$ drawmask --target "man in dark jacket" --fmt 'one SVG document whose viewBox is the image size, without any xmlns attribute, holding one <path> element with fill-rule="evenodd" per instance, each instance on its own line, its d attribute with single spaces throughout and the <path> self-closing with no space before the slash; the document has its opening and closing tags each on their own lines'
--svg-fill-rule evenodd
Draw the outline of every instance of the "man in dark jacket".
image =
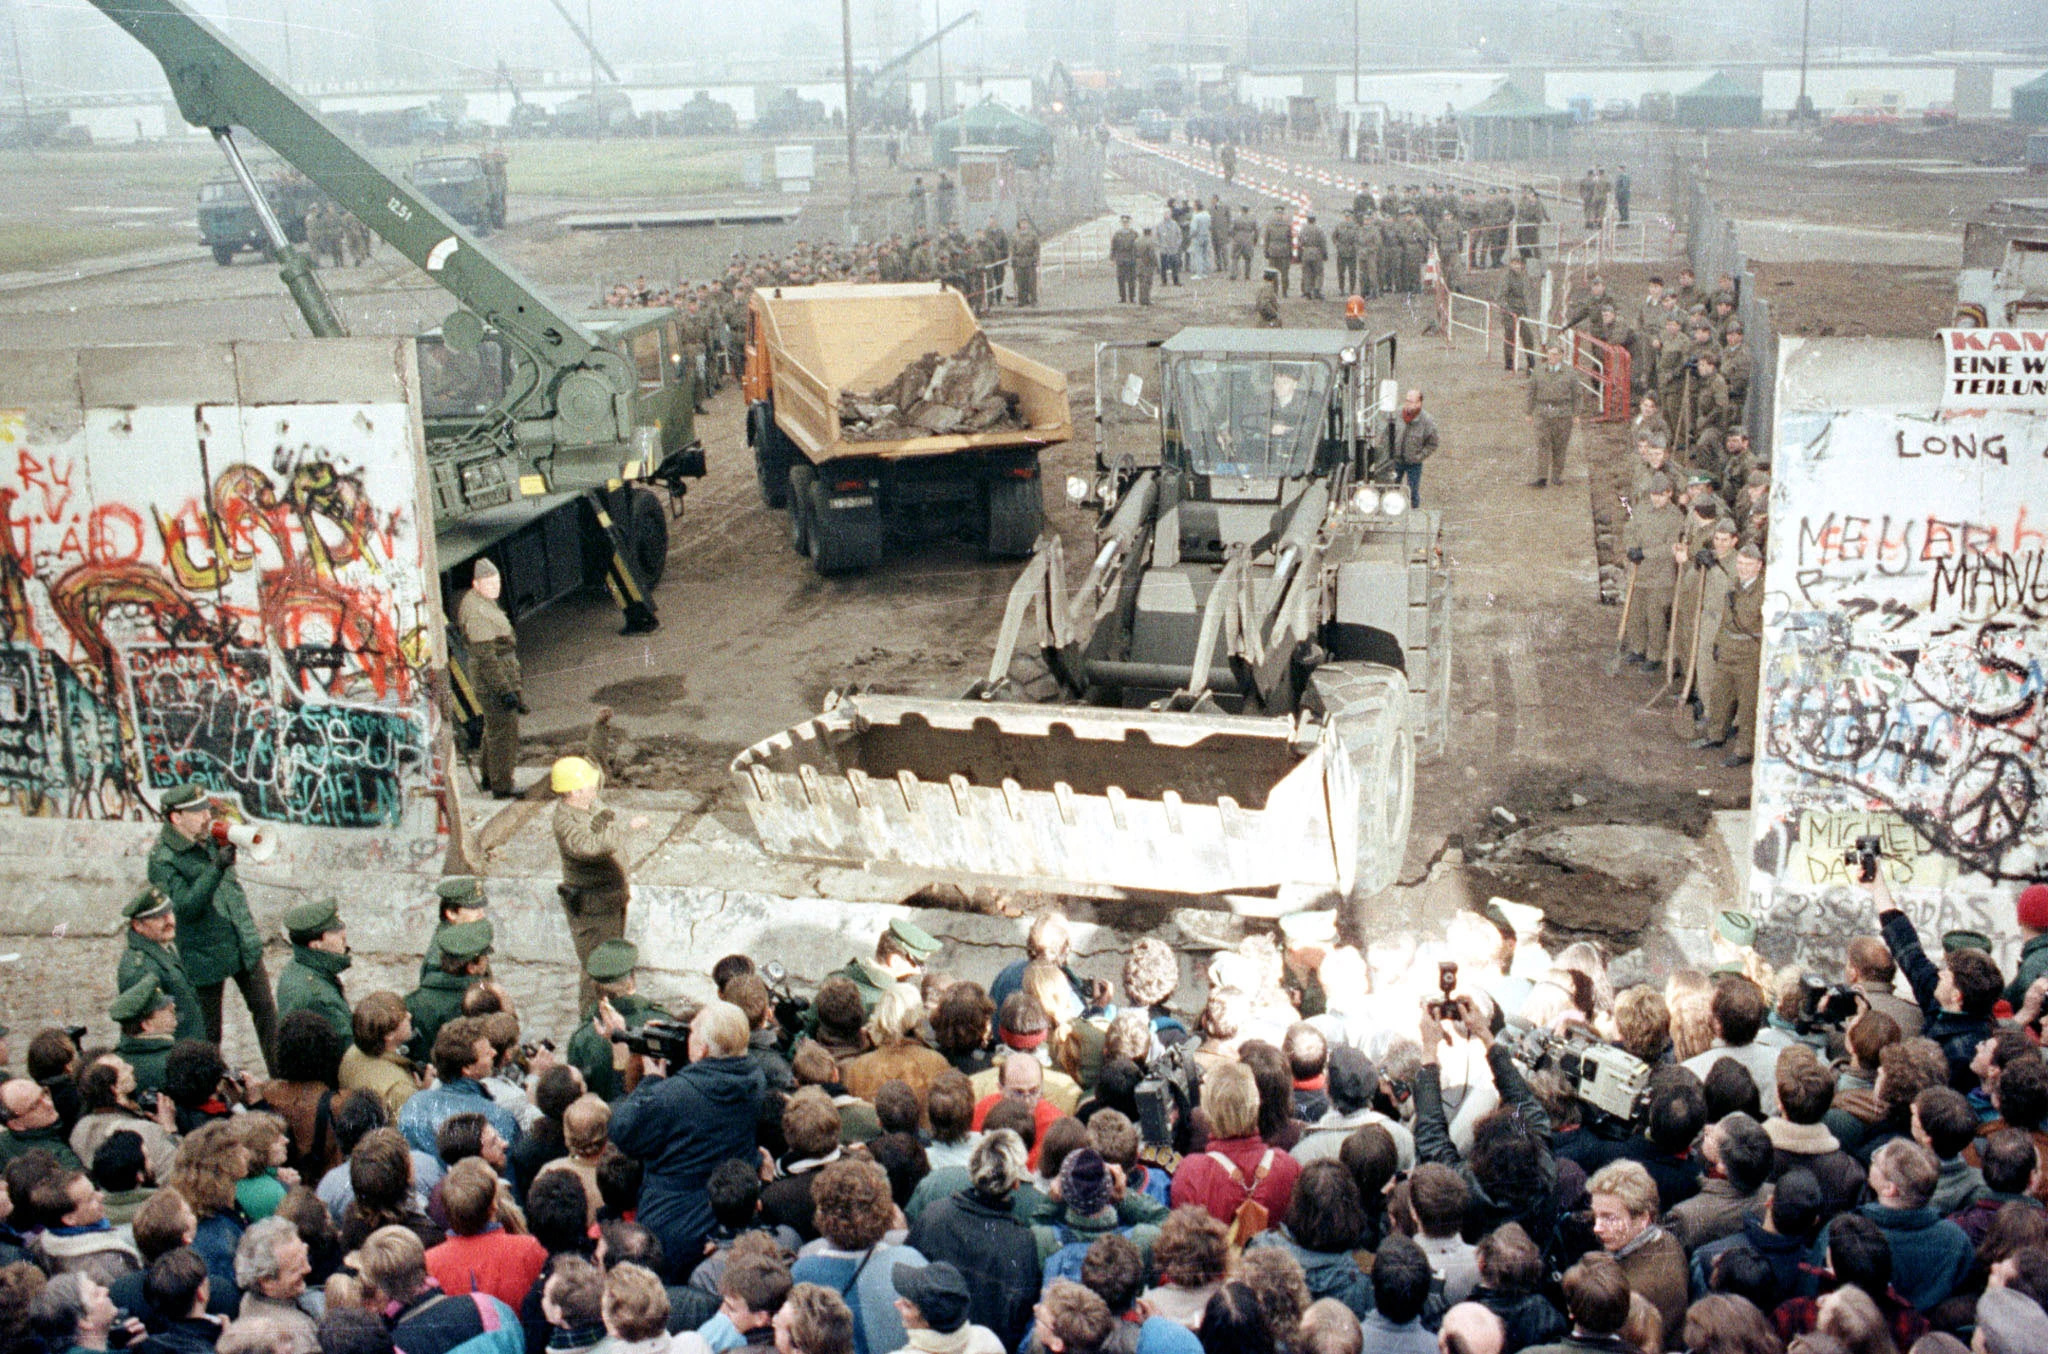
<svg viewBox="0 0 2048 1354">
<path fill-rule="evenodd" d="M 146 864 L 150 883 L 169 897 L 178 922 L 179 953 L 198 997 L 209 1041 L 219 1045 L 222 1035 L 222 989 L 230 978 L 239 987 L 254 1024 L 266 1066 L 274 1072 L 276 1013 L 271 984 L 263 964 L 262 943 L 235 871 L 236 846 L 215 836 L 213 803 L 201 786 L 187 783 L 165 791 L 160 802 L 167 820 Z"/>
<path fill-rule="evenodd" d="M 1397 414 L 1390 420 L 1388 430 L 1388 449 L 1408 487 L 1411 507 L 1420 508 L 1419 490 L 1424 462 L 1438 447 L 1438 430 L 1431 415 L 1423 410 L 1423 397 L 1419 389 L 1409 389 Z"/>
<path fill-rule="evenodd" d="M 1690 1265 L 1692 1292 L 1714 1291 L 1710 1283 L 1718 1257 L 1737 1248 L 1751 1249 L 1771 1267 L 1777 1301 L 1808 1291 L 1810 1281 L 1806 1263 L 1823 1220 L 1833 1213 L 1824 1190 L 1812 1173 L 1798 1166 L 1777 1179 L 1766 1208 L 1746 1214 L 1740 1233 L 1704 1245 L 1693 1252 Z"/>
<path fill-rule="evenodd" d="M 1031 1228 L 1016 1217 L 1011 1196 L 1025 1177 L 1027 1152 L 1015 1131 L 1000 1129 L 986 1133 L 969 1158 L 970 1187 L 933 1202 L 919 1215 L 906 1240 L 930 1262 L 950 1262 L 967 1277 L 973 1296 L 969 1320 L 994 1332 L 1007 1350 L 1019 1347 L 1040 1288 L 1040 1257 Z"/>
<path fill-rule="evenodd" d="M 646 1076 L 633 1093 L 613 1105 L 609 1136 L 622 1152 L 645 1163 L 646 1171 L 636 1219 L 656 1234 L 670 1265 L 694 1263 L 715 1223 L 705 1188 L 711 1172 L 724 1159 L 755 1156 L 756 1127 L 764 1094 L 762 1072 L 747 1055 L 749 1032 L 746 1015 L 730 1003 L 713 1000 L 698 1012 L 689 1029 L 689 1064 L 670 1075 L 659 1059 L 648 1059 Z M 619 1039 L 625 1032 L 624 1022 L 613 1018 L 604 1032 L 608 1038 Z"/>
<path fill-rule="evenodd" d="M 1554 1240 L 1557 1216 L 1557 1173 L 1550 1120 L 1505 1047 L 1494 1043 L 1490 1023 L 1466 996 L 1458 999 L 1463 1013 L 1457 1024 L 1462 1034 L 1482 1048 L 1502 1104 L 1476 1124 L 1472 1152 L 1462 1156 L 1451 1139 L 1442 1099 L 1439 1049 L 1445 1033 L 1440 1022 L 1425 1015 L 1420 1028 L 1424 1063 L 1414 1083 L 1416 1153 L 1418 1161 L 1437 1162 L 1457 1169 L 1472 1193 L 1466 1211 L 1465 1238 L 1474 1242 L 1507 1221 L 1518 1222 L 1540 1251 L 1547 1254 Z"/>
<path fill-rule="evenodd" d="M 1589 1254 L 1567 1271 L 1562 1284 L 1572 1326 L 1570 1335 L 1555 1343 L 1530 1347 L 1524 1354 L 1579 1354 L 1592 1351 L 1626 1354 L 1637 1347 L 1619 1336 L 1629 1316 L 1631 1292 L 1620 1265 L 1605 1255 Z"/>
<path fill-rule="evenodd" d="M 1894 905 L 1881 869 L 1870 886 L 1884 940 L 1925 1016 L 1921 1035 L 1940 1044 L 1949 1063 L 1949 1085 L 1965 1094 L 1977 1088 L 1978 1078 L 1970 1066 L 1979 1044 L 1994 1031 L 1993 1010 L 2003 991 L 2003 980 L 1995 961 L 1979 947 L 1954 943 L 1959 932 L 1943 939 L 1950 951 L 1939 968 L 1924 953 L 1911 920 Z"/>
<path fill-rule="evenodd" d="M 1873 1157 L 1868 1180 L 1876 1200 L 1856 1210 L 1878 1227 L 1893 1254 L 1893 1289 L 1916 1311 L 1926 1313 L 1953 1293 L 1968 1274 L 1975 1254 L 1967 1236 L 1955 1222 L 1938 1216 L 1929 1203 L 1939 1176 L 1938 1164 L 1931 1150 L 1902 1137 L 1886 1144 Z"/>
<path fill-rule="evenodd" d="M 177 1247 L 158 1257 L 149 1268 L 143 1285 L 152 1311 L 160 1318 L 162 1327 L 137 1347 L 146 1354 L 210 1354 L 223 1328 L 208 1315 L 209 1282 L 207 1265 L 197 1252 L 188 1247 Z"/>
</svg>

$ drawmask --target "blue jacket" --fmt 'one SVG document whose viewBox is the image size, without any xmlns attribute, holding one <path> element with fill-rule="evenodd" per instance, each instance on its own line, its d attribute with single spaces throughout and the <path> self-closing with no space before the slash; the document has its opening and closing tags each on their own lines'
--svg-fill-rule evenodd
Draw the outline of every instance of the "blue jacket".
<svg viewBox="0 0 2048 1354">
<path fill-rule="evenodd" d="M 1706 1295 L 1714 1261 L 1722 1252 L 1740 1247 L 1752 1249 L 1771 1266 L 1777 1302 L 1795 1296 L 1812 1296 L 1816 1290 L 1815 1279 L 1806 1266 L 1810 1242 L 1769 1231 L 1755 1213 L 1745 1214 L 1742 1232 L 1698 1247 L 1693 1253 L 1690 1264 L 1690 1287 L 1694 1299 Z"/>
<path fill-rule="evenodd" d="M 407 1354 L 525 1354 L 525 1340 L 517 1315 L 501 1300 L 482 1293 L 447 1295 L 431 1284 L 404 1306 L 390 1324 L 393 1346 Z"/>
<path fill-rule="evenodd" d="M 240 1291 L 235 1278 L 235 1252 L 246 1227 L 238 1217 L 217 1213 L 199 1222 L 191 1246 L 206 1263 L 210 1283 L 209 1312 L 232 1317 L 239 1313 Z"/>
<path fill-rule="evenodd" d="M 645 1176 L 636 1219 L 656 1234 L 671 1264 L 694 1265 L 715 1222 L 705 1188 L 710 1172 L 729 1158 L 756 1159 L 756 1126 L 764 1096 L 763 1075 L 754 1060 L 741 1057 L 703 1059 L 665 1077 L 645 1079 L 631 1094 L 613 1105 L 609 1136 L 621 1151 L 644 1162 Z"/>
<path fill-rule="evenodd" d="M 854 1354 L 891 1354 L 907 1345 L 907 1336 L 895 1302 L 893 1271 L 895 1264 L 926 1265 L 926 1258 L 913 1248 L 882 1243 L 861 1254 L 824 1249 L 800 1255 L 789 1272 L 794 1283 L 815 1283 L 841 1293 L 854 1316 Z"/>
<path fill-rule="evenodd" d="M 1894 1209 L 1872 1203 L 1856 1210 L 1877 1225 L 1885 1236 L 1893 1255 L 1893 1288 L 1915 1311 L 1926 1312 L 1950 1296 L 1970 1271 L 1975 1253 L 1966 1233 L 1954 1222 L 1940 1217 L 1932 1208 Z M 1819 1244 L 1818 1262 L 1824 1262 L 1825 1232 Z"/>
<path fill-rule="evenodd" d="M 446 1120 L 463 1113 L 481 1113 L 504 1140 L 509 1150 L 518 1143 L 521 1131 L 515 1117 L 492 1100 L 479 1082 L 467 1077 L 414 1093 L 401 1107 L 397 1125 L 412 1149 L 438 1159 L 437 1131 Z"/>
</svg>

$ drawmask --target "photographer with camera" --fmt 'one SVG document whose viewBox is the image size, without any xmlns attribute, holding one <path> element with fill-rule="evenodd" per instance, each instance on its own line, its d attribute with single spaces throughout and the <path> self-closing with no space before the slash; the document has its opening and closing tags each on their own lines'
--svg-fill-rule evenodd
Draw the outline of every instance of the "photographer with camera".
<svg viewBox="0 0 2048 1354">
<path fill-rule="evenodd" d="M 1913 922 L 1897 907 L 1875 857 L 1866 851 L 1860 879 L 1877 909 L 1881 934 L 1899 970 L 1903 973 L 1924 1017 L 1923 1035 L 1940 1045 L 1949 1064 L 1949 1085 L 1966 1093 L 1976 1088 L 1979 1079 L 1970 1066 L 1979 1045 L 1994 1029 L 1994 1010 L 2006 987 L 1995 960 L 1967 934 L 1953 932 L 1944 937 L 1945 959 L 1939 967 L 1924 953 Z"/>
<path fill-rule="evenodd" d="M 638 948 L 623 939 L 606 941 L 593 948 L 583 968 L 594 997 L 584 1021 L 575 1031 L 566 1048 L 565 1061 L 581 1074 L 587 1091 L 611 1102 L 623 1093 L 619 1038 L 653 1020 L 672 1020 L 668 1012 L 637 992 Z"/>
<path fill-rule="evenodd" d="M 1440 1004 L 1424 1012 L 1419 1031 L 1423 1060 L 1414 1085 L 1416 1153 L 1419 1160 L 1457 1168 L 1471 1192 L 1465 1235 L 1474 1240 L 1507 1222 L 1519 1223 L 1541 1252 L 1548 1252 L 1555 1239 L 1558 1211 L 1556 1162 L 1552 1154 L 1550 1120 L 1506 1046 L 1495 1042 L 1489 1022 L 1481 1018 L 1471 997 L 1455 997 L 1457 1019 L 1439 1018 Z M 1471 1149 L 1462 1155 L 1452 1140 L 1441 1087 L 1441 1054 L 1447 1037 L 1468 1041 L 1482 1051 L 1501 1104 L 1476 1122 Z"/>
<path fill-rule="evenodd" d="M 96 1057 L 79 1078 L 80 1094 L 85 1111 L 69 1135 L 69 1144 L 82 1162 L 92 1163 L 100 1147 L 117 1132 L 132 1132 L 140 1139 L 152 1177 L 161 1180 L 169 1171 L 179 1141 L 173 1127 L 175 1107 L 167 1097 L 139 1091 L 136 1072 L 120 1055 L 108 1053 Z"/>
<path fill-rule="evenodd" d="M 705 1187 L 712 1171 L 727 1158 L 756 1158 L 756 1128 L 764 1095 L 762 1072 L 747 1055 L 750 1030 L 745 1014 L 729 1003 L 714 1000 L 704 1006 L 690 1023 L 686 1046 L 687 1064 L 671 1070 L 667 1058 L 646 1053 L 644 1079 L 630 1094 L 614 1103 L 609 1137 L 622 1152 L 645 1163 L 646 1173 L 636 1218 L 653 1232 L 673 1266 L 694 1261 L 715 1224 Z M 623 1029 L 610 1037 L 618 1042 L 628 1037 Z"/>
</svg>

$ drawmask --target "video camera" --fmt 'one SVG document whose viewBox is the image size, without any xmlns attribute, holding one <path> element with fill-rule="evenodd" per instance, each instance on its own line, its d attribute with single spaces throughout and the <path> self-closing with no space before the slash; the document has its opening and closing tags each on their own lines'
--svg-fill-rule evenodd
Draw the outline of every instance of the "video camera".
<svg viewBox="0 0 2048 1354">
<path fill-rule="evenodd" d="M 1824 1029 L 1839 1027 L 1855 1016 L 1859 1008 L 1859 994 L 1852 988 L 1842 983 L 1830 983 L 1814 974 L 1802 977 L 1800 1010 L 1793 1023 L 1801 1034 L 1812 1034 Z"/>
<path fill-rule="evenodd" d="M 1134 1091 L 1142 1142 L 1148 1146 L 1170 1148 L 1174 1145 L 1177 1125 L 1190 1113 L 1197 1102 L 1199 1093 L 1199 1069 L 1184 1045 L 1173 1045 L 1145 1065 L 1144 1076 Z"/>
<path fill-rule="evenodd" d="M 760 968 L 760 974 L 772 997 L 772 1009 L 777 1023 L 788 1037 L 793 1038 L 800 1030 L 811 1005 L 810 1000 L 796 995 L 791 988 L 786 970 L 778 961 L 770 961 Z"/>
<path fill-rule="evenodd" d="M 1559 1035 L 1517 1021 L 1510 1023 L 1504 1035 L 1516 1062 L 1531 1071 L 1546 1065 L 1560 1072 L 1571 1084 L 1576 1098 L 1584 1105 L 1625 1122 L 1637 1120 L 1648 1109 L 1650 1065 L 1622 1050 L 1601 1042 L 1581 1029 L 1569 1028 Z"/>
<path fill-rule="evenodd" d="M 671 1068 L 684 1066 L 690 1061 L 688 1024 L 673 1020 L 649 1020 L 638 1029 L 626 1032 L 620 1039 L 629 1051 L 648 1058 L 660 1059 Z"/>
<path fill-rule="evenodd" d="M 1857 868 L 1859 882 L 1866 884 L 1874 883 L 1878 875 L 1879 862 L 1884 855 L 1882 838 L 1876 835 L 1864 835 L 1856 838 L 1853 846 L 1844 853 L 1844 864 Z"/>
</svg>

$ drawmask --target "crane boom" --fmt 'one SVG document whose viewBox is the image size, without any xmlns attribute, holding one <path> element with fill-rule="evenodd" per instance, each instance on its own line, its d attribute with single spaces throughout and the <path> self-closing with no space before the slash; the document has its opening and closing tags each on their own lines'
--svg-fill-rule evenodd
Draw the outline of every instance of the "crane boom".
<svg viewBox="0 0 2048 1354">
<path fill-rule="evenodd" d="M 485 442 L 519 458 L 521 473 L 538 473 L 540 461 L 563 488 L 617 474 L 623 448 L 633 443 L 635 374 L 629 364 L 409 184 L 387 173 L 338 134 L 314 108 L 180 0 L 92 0 L 93 4 L 161 62 L 183 118 L 231 146 L 235 126 L 252 133 L 462 303 L 444 327 L 450 348 L 473 346 L 488 328 L 514 351 L 514 377 L 502 399 L 479 417 L 468 451 Z M 330 332 L 307 310 L 315 334 Z"/>
</svg>

